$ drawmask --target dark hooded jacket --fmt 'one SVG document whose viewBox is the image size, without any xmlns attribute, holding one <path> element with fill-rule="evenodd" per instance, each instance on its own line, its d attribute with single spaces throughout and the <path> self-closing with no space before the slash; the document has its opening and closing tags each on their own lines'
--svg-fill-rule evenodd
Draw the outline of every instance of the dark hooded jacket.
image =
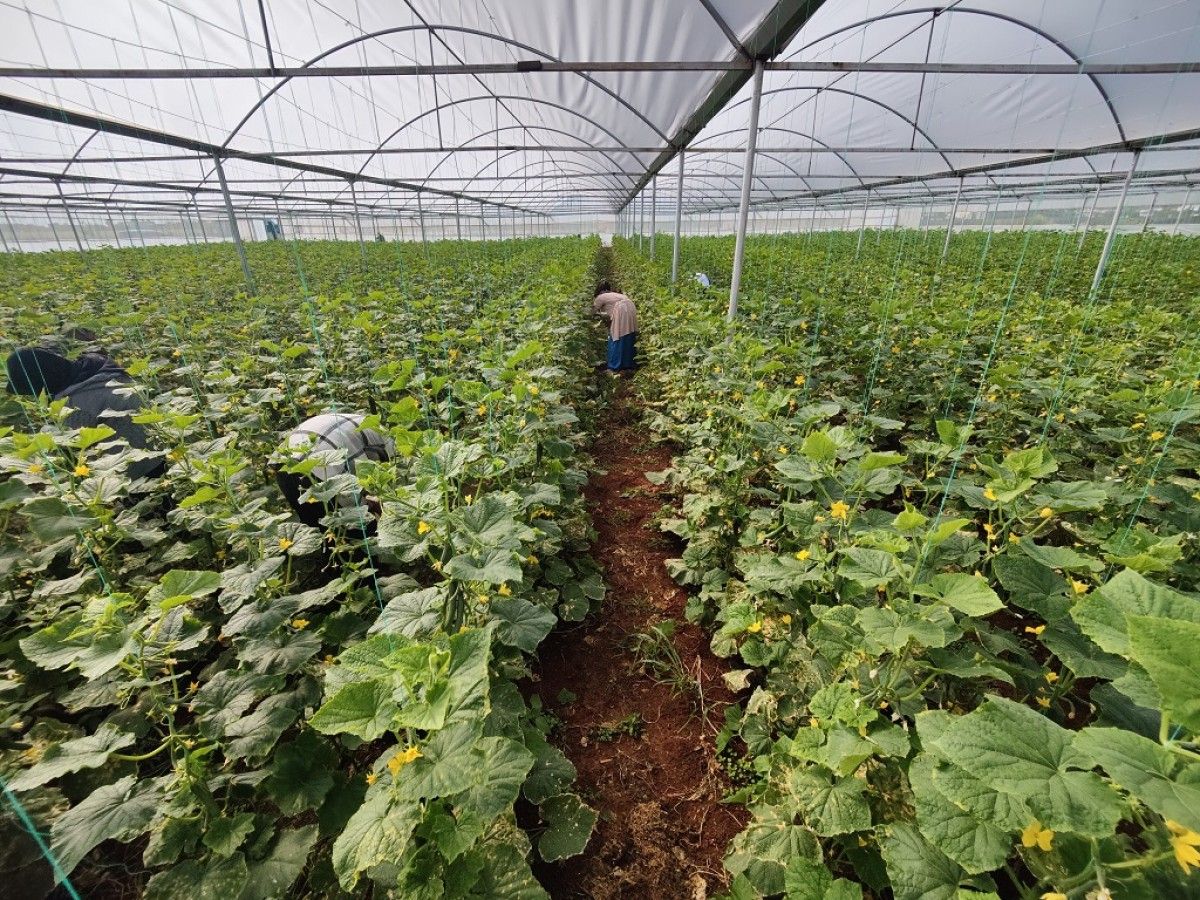
<svg viewBox="0 0 1200 900">
<path fill-rule="evenodd" d="M 132 447 L 139 449 L 151 448 L 143 427 L 130 418 L 143 410 L 141 400 L 131 387 L 132 379 L 115 361 L 99 354 L 84 353 L 73 361 L 51 351 L 35 348 L 23 348 L 10 355 L 7 364 L 8 388 L 16 393 L 34 396 L 44 392 L 54 400 L 64 399 L 72 411 L 64 423 L 71 428 L 109 426 Z M 162 459 L 150 458 L 129 463 L 128 471 L 130 478 L 154 477 L 164 469 Z"/>
</svg>

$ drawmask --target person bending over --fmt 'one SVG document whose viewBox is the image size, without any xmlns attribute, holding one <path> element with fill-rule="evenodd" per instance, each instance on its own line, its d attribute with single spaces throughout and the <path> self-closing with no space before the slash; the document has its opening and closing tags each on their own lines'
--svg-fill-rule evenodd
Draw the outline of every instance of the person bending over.
<svg viewBox="0 0 1200 900">
<path fill-rule="evenodd" d="M 388 461 L 394 453 L 394 445 L 390 438 L 374 430 L 361 428 L 366 416 L 359 414 L 326 413 L 307 419 L 291 432 L 286 439 L 283 452 L 274 465 L 276 481 L 285 498 L 302 522 L 311 527 L 319 527 L 322 518 L 339 510 L 374 507 L 356 488 L 347 487 L 325 502 L 312 497 L 302 501 L 302 494 L 311 490 L 319 493 L 322 485 L 336 476 L 344 474 L 354 475 L 358 461 L 365 459 L 380 462 Z M 317 465 L 305 474 L 286 469 L 311 460 L 317 461 Z M 373 525 L 373 514 L 366 524 L 369 532 Z M 369 518 L 364 510 L 361 514 L 362 522 Z"/>
<path fill-rule="evenodd" d="M 109 357 L 96 353 L 83 353 L 73 361 L 48 349 L 24 347 L 11 354 L 6 363 L 9 392 L 34 397 L 44 393 L 52 400 L 65 400 L 71 411 L 64 423 L 70 428 L 109 426 L 132 447 L 139 450 L 153 449 L 145 430 L 130 418 L 142 410 L 142 401 L 131 387 L 133 381 L 130 375 Z M 165 471 L 166 463 L 160 456 L 131 461 L 127 470 L 130 479 L 157 478 Z"/>
<path fill-rule="evenodd" d="M 601 282 L 598 286 L 597 293 L 593 302 L 593 312 L 608 323 L 607 365 L 610 373 L 631 372 L 636 368 L 636 341 L 638 330 L 636 308 L 632 300 L 624 294 L 614 292 L 608 282 Z"/>
</svg>

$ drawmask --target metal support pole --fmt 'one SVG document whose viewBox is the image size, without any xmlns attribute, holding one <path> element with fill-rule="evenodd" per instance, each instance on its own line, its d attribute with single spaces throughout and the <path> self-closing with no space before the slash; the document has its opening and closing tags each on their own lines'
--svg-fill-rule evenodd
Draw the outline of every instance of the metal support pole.
<svg viewBox="0 0 1200 900">
<path fill-rule="evenodd" d="M 1134 152 L 1134 158 L 1123 183 L 1122 187 L 1095 273 L 1088 297 L 1089 301 L 1094 298 L 1100 286 L 1115 238 L 1118 224 L 1124 205 L 1128 190 L 1134 177 L 1140 157 L 1140 150 Z"/>
<path fill-rule="evenodd" d="M 457 240 L 460 242 L 463 240 L 462 235 L 459 198 L 455 196 L 455 216 Z"/>
<path fill-rule="evenodd" d="M 255 294 L 255 289 L 252 274 L 245 253 L 245 249 L 242 241 L 221 160 L 219 154 L 214 153 L 213 158 L 223 196 L 232 235 L 244 275 L 247 287 L 251 294 Z"/>
<path fill-rule="evenodd" d="M 352 201 L 354 216 L 355 228 L 359 244 L 363 270 L 366 271 L 367 267 L 367 256 L 365 243 L 362 230 L 359 210 L 357 201 L 356 188 L 353 180 L 349 181 L 352 197 Z"/>
<path fill-rule="evenodd" d="M 679 165 L 677 183 L 677 191 L 672 259 L 672 270 L 671 281 L 672 285 L 676 284 L 678 278 L 682 216 L 684 171 L 685 155 L 681 149 L 677 157 Z"/>
<path fill-rule="evenodd" d="M 859 256 L 864 238 L 870 199 L 870 190 L 867 189 L 864 201 L 862 213 L 862 220 L 859 231 L 855 255 L 856 260 Z"/>
<path fill-rule="evenodd" d="M 78 229 L 71 214 L 66 198 L 61 186 L 61 182 L 56 181 L 55 184 L 69 224 L 75 238 L 80 254 L 84 254 L 84 246 Z"/>
<path fill-rule="evenodd" d="M 12 236 L 13 240 L 17 247 L 18 252 L 23 252 L 23 248 L 17 235 L 15 227 L 12 222 L 7 211 L 4 211 L 4 218 L 7 225 Z"/>
<path fill-rule="evenodd" d="M 1181 204 L 1175 221 L 1172 230 L 1172 237 L 1177 234 L 1192 191 L 1192 187 L 1189 187 Z"/>
<path fill-rule="evenodd" d="M 737 230 L 727 318 L 731 320 L 736 317 L 745 247 L 745 241 L 758 131 L 758 124 L 762 95 L 763 76 L 764 70 L 762 61 L 757 61 L 754 69 L 751 107 L 737 224 Z"/>
<path fill-rule="evenodd" d="M 427 253 L 427 242 L 425 222 L 423 208 L 422 195 L 418 192 L 417 197 L 420 233 L 423 251 Z"/>
<path fill-rule="evenodd" d="M 964 177 L 960 176 L 958 185 L 948 223 L 944 242 L 940 258 L 944 259 L 948 252 L 949 247 L 964 184 Z"/>
<path fill-rule="evenodd" d="M 1092 203 L 1088 211 L 1080 237 L 1077 248 L 1077 256 L 1081 250 L 1089 230 L 1093 215 L 1098 205 L 1100 194 L 1100 188 L 1098 187 L 1092 199 Z"/>
<path fill-rule="evenodd" d="M 638 245 L 639 253 L 643 252 L 646 213 L 646 194 L 644 188 L 639 196 L 639 213 L 638 236 Z"/>
<path fill-rule="evenodd" d="M 657 229 L 657 175 L 651 180 L 651 222 L 650 245 L 650 258 L 653 263 L 655 260 L 655 241 Z"/>
<path fill-rule="evenodd" d="M 1156 207 L 1158 199 L 1158 194 L 1156 191 L 1152 196 L 1152 200 L 1141 228 L 1140 233 L 1145 234 Z"/>
<path fill-rule="evenodd" d="M 53 219 L 48 208 L 46 210 L 48 222 L 55 242 L 59 251 L 63 251 L 63 247 L 61 241 L 58 236 L 56 228 L 54 224 Z"/>
</svg>

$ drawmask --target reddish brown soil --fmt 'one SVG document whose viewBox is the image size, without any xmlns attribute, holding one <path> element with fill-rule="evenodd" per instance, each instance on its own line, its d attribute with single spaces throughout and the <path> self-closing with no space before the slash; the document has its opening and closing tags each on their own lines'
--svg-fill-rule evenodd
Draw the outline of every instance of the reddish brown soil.
<svg viewBox="0 0 1200 900">
<path fill-rule="evenodd" d="M 657 530 L 654 518 L 663 506 L 659 488 L 647 482 L 642 473 L 667 468 L 671 452 L 651 444 L 649 433 L 638 425 L 638 406 L 629 382 L 622 382 L 592 452 L 598 470 L 586 491 L 598 537 L 592 554 L 604 566 L 609 590 L 601 612 L 580 626 L 551 636 L 542 646 L 535 690 L 564 723 L 557 743 L 578 769 L 577 790 L 601 814 L 599 823 L 584 855 L 537 871 L 554 900 L 636 898 L 701 900 L 727 885 L 721 861 L 729 841 L 747 821 L 743 808 L 718 802 L 732 789 L 715 762 L 714 740 L 726 704 L 734 699 L 720 678 L 727 666 L 710 653 L 705 632 L 683 620 L 687 597 L 666 572 L 665 561 L 680 554 L 680 547 Z M 693 698 L 672 695 L 671 689 L 638 670 L 628 637 L 668 618 L 680 624 L 673 639 L 683 664 L 700 679 L 708 712 L 703 718 Z M 623 734 L 611 741 L 598 732 L 637 712 L 645 723 L 639 738 Z M 559 693 L 565 689 L 577 696 L 573 702 L 559 703 Z"/>
</svg>

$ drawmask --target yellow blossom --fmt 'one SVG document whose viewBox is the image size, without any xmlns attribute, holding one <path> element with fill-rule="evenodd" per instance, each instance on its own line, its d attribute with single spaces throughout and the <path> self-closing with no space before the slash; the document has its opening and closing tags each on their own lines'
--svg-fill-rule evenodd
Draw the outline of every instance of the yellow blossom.
<svg viewBox="0 0 1200 900">
<path fill-rule="evenodd" d="M 814 518 L 814 522 L 824 522 L 827 518 L 823 515 L 815 515 Z"/>
<path fill-rule="evenodd" d="M 417 747 L 411 747 L 406 750 L 393 756 L 389 761 L 387 765 L 390 772 L 395 777 L 403 766 L 423 757 L 423 755 Z"/>
<path fill-rule="evenodd" d="M 194 692 L 198 690 L 200 686 L 199 682 L 195 681 L 191 681 L 188 686 L 188 692 Z"/>
<path fill-rule="evenodd" d="M 502 584 L 498 589 L 498 593 L 504 596 L 510 596 L 512 592 L 507 584 Z"/>
<path fill-rule="evenodd" d="M 747 631 L 751 633 L 756 633 L 761 632 L 763 626 L 761 621 L 755 621 L 746 628 Z"/>
<path fill-rule="evenodd" d="M 31 474 L 35 474 L 39 473 L 45 469 L 43 465 L 35 463 L 31 465 L 28 470 Z"/>
<path fill-rule="evenodd" d="M 302 630 L 310 624 L 309 620 L 302 618 L 297 618 L 292 621 L 292 626 L 298 630 Z"/>
<path fill-rule="evenodd" d="M 802 386 L 805 381 L 805 377 L 799 374 L 794 380 L 795 386 Z"/>
<path fill-rule="evenodd" d="M 279 537 L 279 545 L 280 549 L 285 550 L 293 546 L 294 542 L 286 537 Z"/>
<path fill-rule="evenodd" d="M 830 514 L 835 519 L 846 520 L 850 509 L 849 505 L 844 502 L 839 500 L 834 502 L 830 508 Z"/>
<path fill-rule="evenodd" d="M 369 786 L 373 784 L 377 781 L 378 777 L 377 773 L 368 773 L 365 777 L 366 782 Z"/>
<path fill-rule="evenodd" d="M 780 617 L 780 621 L 786 626 L 790 626 L 792 622 L 792 617 L 788 614 L 784 614 Z"/>
<path fill-rule="evenodd" d="M 1089 585 L 1085 582 L 1071 578 L 1071 586 L 1074 593 L 1079 595 L 1086 594 L 1089 589 Z"/>
<path fill-rule="evenodd" d="M 481 404 L 477 409 L 477 414 L 481 416 L 485 415 L 487 413 L 487 409 L 486 405 Z"/>
<path fill-rule="evenodd" d="M 476 597 L 476 601 L 481 604 L 487 604 L 490 598 L 485 594 L 477 594 Z"/>
<path fill-rule="evenodd" d="M 1136 422 L 1130 425 L 1131 430 L 1136 430 L 1144 427 L 1145 422 Z"/>
<path fill-rule="evenodd" d="M 1038 705 L 1044 708 L 1049 708 L 1051 704 L 1050 698 L 1040 696 L 1035 699 Z"/>
<path fill-rule="evenodd" d="M 1035 635 L 1041 635 L 1047 627 L 1043 624 L 1038 626 L 1026 626 L 1024 629 L 1025 632 Z"/>
<path fill-rule="evenodd" d="M 1053 671 L 1049 671 L 1044 675 L 1045 679 L 1048 683 L 1052 684 L 1056 683 L 1059 679 L 1059 674 Z"/>
<path fill-rule="evenodd" d="M 1044 519 L 1052 516 L 1053 512 L 1052 508 L 1048 507 L 1043 507 L 1039 513 L 1039 517 Z"/>
<path fill-rule="evenodd" d="M 74 470 L 74 474 L 78 477 L 87 477 L 90 473 L 90 468 L 84 464 L 78 464 Z"/>
<path fill-rule="evenodd" d="M 1200 833 L 1169 819 L 1166 823 L 1172 833 L 1170 840 L 1177 861 L 1186 874 L 1191 874 L 1191 867 L 1200 868 L 1200 841 Z"/>
<path fill-rule="evenodd" d="M 539 393 L 539 388 L 536 386 L 531 386 L 529 389 L 529 393 L 533 396 L 537 396 Z"/>
<path fill-rule="evenodd" d="M 1035 820 L 1023 830 L 1021 836 L 1022 845 L 1026 848 L 1037 847 L 1046 853 L 1051 850 L 1054 834 L 1053 830 L 1042 828 L 1040 821 Z"/>
<path fill-rule="evenodd" d="M 1155 441 L 1160 440 L 1165 437 L 1165 433 L 1161 431 L 1155 430 L 1150 436 L 1150 440 Z"/>
<path fill-rule="evenodd" d="M 1059 892 L 1052 891 L 1041 894 L 1041 900 L 1069 900 L 1066 894 Z"/>
<path fill-rule="evenodd" d="M 993 502 L 997 500 L 997 496 L 992 488 L 989 487 L 985 489 L 984 494 L 985 499 Z"/>
<path fill-rule="evenodd" d="M 994 527 L 990 523 L 986 523 L 982 526 L 985 532 L 990 539 L 994 534 Z"/>
<path fill-rule="evenodd" d="M 534 565 L 538 564 L 539 560 L 536 556 L 531 554 L 527 557 L 526 562 L 529 564 Z"/>
<path fill-rule="evenodd" d="M 795 559 L 802 561 L 807 560 L 811 556 L 811 552 L 807 549 L 799 551 L 795 554 Z"/>
<path fill-rule="evenodd" d="M 432 568 L 438 572 L 442 572 L 443 564 L 441 560 L 436 560 L 432 564 Z"/>
<path fill-rule="evenodd" d="M 1008 538 L 1009 542 L 1013 543 L 1017 543 L 1020 541 L 1020 537 L 1018 535 L 1010 533 Z"/>
<path fill-rule="evenodd" d="M 781 445 L 779 448 L 779 453 L 782 455 L 786 455 L 789 451 L 787 447 Z"/>
<path fill-rule="evenodd" d="M 424 520 L 418 522 L 417 531 L 418 535 L 422 535 L 430 531 L 431 527 Z"/>
</svg>

